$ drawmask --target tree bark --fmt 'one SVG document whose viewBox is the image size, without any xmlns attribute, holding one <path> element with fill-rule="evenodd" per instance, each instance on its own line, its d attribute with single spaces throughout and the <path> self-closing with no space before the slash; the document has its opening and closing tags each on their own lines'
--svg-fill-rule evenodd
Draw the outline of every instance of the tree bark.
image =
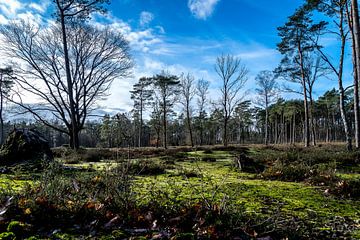
<svg viewBox="0 0 360 240">
<path fill-rule="evenodd" d="M 358 4 L 357 0 L 352 0 L 351 2 L 352 28 L 353 49 L 354 71 L 354 106 L 355 128 L 355 144 L 356 148 L 360 148 L 360 130 L 359 97 L 359 87 L 360 65 L 360 31 L 359 26 L 360 28 L 359 17 Z"/>
<path fill-rule="evenodd" d="M 167 121 L 166 114 L 167 116 L 166 105 L 166 97 L 164 97 L 163 100 L 163 132 L 164 130 L 163 135 L 164 141 L 163 145 L 166 150 L 167 148 Z"/>
<path fill-rule="evenodd" d="M 75 109 L 75 105 L 73 95 L 73 86 L 71 76 L 70 64 L 68 52 L 67 38 L 66 29 L 65 18 L 64 14 L 60 9 L 60 17 L 62 33 L 63 46 L 64 54 L 65 67 L 67 82 L 67 86 L 69 101 L 71 124 L 71 128 L 72 128 L 70 132 L 72 136 L 70 136 L 70 147 L 76 150 L 79 149 L 80 144 L 79 143 L 78 129 L 75 116 L 76 112 Z"/>
<path fill-rule="evenodd" d="M 301 43 L 299 41 L 298 46 L 298 52 L 300 59 L 300 63 L 302 82 L 303 91 L 304 103 L 304 145 L 305 147 L 309 147 L 310 145 L 310 140 L 309 121 L 309 112 L 308 101 L 306 85 L 306 79 L 303 60 L 303 55 L 301 47 Z"/>
<path fill-rule="evenodd" d="M 191 122 L 190 111 L 188 103 L 187 106 L 187 123 L 189 131 L 190 137 L 191 146 L 194 147 L 193 133 L 192 130 Z"/>
</svg>

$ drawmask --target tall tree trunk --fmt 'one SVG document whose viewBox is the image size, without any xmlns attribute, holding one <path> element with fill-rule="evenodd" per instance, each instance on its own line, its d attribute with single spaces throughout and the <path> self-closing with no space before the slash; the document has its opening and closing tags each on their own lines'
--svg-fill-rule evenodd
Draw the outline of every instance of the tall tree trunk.
<svg viewBox="0 0 360 240">
<path fill-rule="evenodd" d="M 76 114 L 74 101 L 73 94 L 73 85 L 71 77 L 70 63 L 69 58 L 68 51 L 67 38 L 65 21 L 65 17 L 63 12 L 60 12 L 60 16 L 62 33 L 63 46 L 64 54 L 65 67 L 67 82 L 67 86 L 69 102 L 70 114 L 72 129 L 71 133 L 72 135 L 70 138 L 70 147 L 76 150 L 79 149 L 79 139 L 75 114 Z"/>
<path fill-rule="evenodd" d="M 293 130 L 292 137 L 292 144 L 295 144 L 296 130 L 296 113 L 294 113 L 293 118 L 293 127 L 292 132 Z"/>
<path fill-rule="evenodd" d="M 188 104 L 187 107 L 187 111 L 186 109 L 187 115 L 187 123 L 189 131 L 190 137 L 191 146 L 194 147 L 193 135 L 191 123 L 190 110 Z"/>
<path fill-rule="evenodd" d="M 224 123 L 223 142 L 224 146 L 226 147 L 228 146 L 227 131 L 228 120 L 227 115 L 224 119 Z"/>
<path fill-rule="evenodd" d="M 305 147 L 309 147 L 310 143 L 310 139 L 309 122 L 309 112 L 308 101 L 306 85 L 306 78 L 303 60 L 303 55 L 300 41 L 298 44 L 298 52 L 300 59 L 300 63 L 302 82 L 303 91 L 304 103 L 304 145 Z"/>
<path fill-rule="evenodd" d="M 142 140 L 143 124 L 143 100 L 141 96 L 140 105 L 140 124 L 139 129 L 138 144 L 139 149 L 142 145 Z"/>
<path fill-rule="evenodd" d="M 314 115 L 314 104 L 312 95 L 312 91 L 309 92 L 310 106 L 310 113 L 311 127 L 312 143 L 313 146 L 316 146 L 316 123 Z"/>
<path fill-rule="evenodd" d="M 358 4 L 357 0 L 352 0 L 351 2 L 352 28 L 353 49 L 354 71 L 354 106 L 355 128 L 355 144 L 356 148 L 360 148 L 360 132 L 359 99 L 359 87 L 360 65 L 360 31 Z"/>
<path fill-rule="evenodd" d="M 341 48 L 339 64 L 338 78 L 339 92 L 340 109 L 341 117 L 344 128 L 346 139 L 347 148 L 350 152 L 352 149 L 352 138 L 348 120 L 346 115 L 345 104 L 345 91 L 343 85 L 343 67 L 345 50 L 346 42 L 346 38 L 343 27 L 343 11 L 340 11 L 340 22 L 339 27 L 341 39 Z M 355 81 L 356 83 L 357 81 L 357 73 L 354 77 Z M 354 110 L 355 110 L 355 106 L 358 106 L 358 102 L 357 105 L 355 102 L 354 106 Z M 354 86 L 354 95 L 357 90 L 355 90 L 356 87 Z M 358 113 L 354 115 L 357 115 L 356 119 L 358 119 Z M 356 111 L 358 112 L 358 108 Z"/>
<path fill-rule="evenodd" d="M 266 146 L 267 145 L 268 145 L 269 142 L 268 137 L 269 139 L 268 135 L 268 131 L 269 117 L 268 106 L 266 105 L 268 105 L 266 102 L 265 115 L 265 141 L 264 141 Z"/>
<path fill-rule="evenodd" d="M 164 98 L 163 101 L 164 106 L 163 107 L 163 137 L 164 141 L 163 145 L 166 150 L 167 148 L 167 118 L 166 114 L 167 116 L 166 102 L 166 98 Z"/>
</svg>

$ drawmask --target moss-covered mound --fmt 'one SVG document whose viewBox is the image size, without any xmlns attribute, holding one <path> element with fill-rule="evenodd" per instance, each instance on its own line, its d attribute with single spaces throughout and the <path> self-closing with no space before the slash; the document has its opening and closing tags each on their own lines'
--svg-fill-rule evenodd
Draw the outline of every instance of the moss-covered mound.
<svg viewBox="0 0 360 240">
<path fill-rule="evenodd" d="M 53 156 L 51 151 L 49 145 L 48 141 L 37 131 L 33 129 L 14 129 L 9 135 L 6 140 L 4 144 L 0 147 L 0 166 L 7 166 L 26 163 L 38 165 L 45 161 L 49 161 L 53 160 Z"/>
</svg>

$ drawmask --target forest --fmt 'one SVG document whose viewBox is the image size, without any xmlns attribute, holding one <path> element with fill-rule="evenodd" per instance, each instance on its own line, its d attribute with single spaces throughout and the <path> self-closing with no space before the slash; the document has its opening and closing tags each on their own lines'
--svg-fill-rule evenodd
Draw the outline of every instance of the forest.
<svg viewBox="0 0 360 240">
<path fill-rule="evenodd" d="M 0 93 L 0 239 L 209 239 L 360 239 L 360 92 L 360 20 L 357 0 L 301 0 L 299 5 L 276 30 L 276 53 L 280 59 L 273 69 L 254 70 L 247 64 L 249 60 L 226 47 L 208 63 L 211 76 L 205 70 L 195 73 L 161 66 L 162 70 L 137 74 L 140 56 L 150 54 L 148 49 L 141 51 L 134 49 L 136 39 L 125 23 L 108 24 L 102 17 L 115 18 L 115 0 L 48 0 L 45 8 L 39 3 L 16 0 L 17 5 L 0 2 Z M 131 87 L 126 89 L 131 107 L 126 108 L 119 94 L 119 103 L 106 102 L 117 82 L 126 82 L 130 79 Z M 187 6 L 198 21 L 210 21 L 204 12 L 208 3 L 220 5 L 220 1 L 189 0 Z M 7 17 L 13 9 L 22 5 L 40 12 L 39 20 Z M 148 12 L 142 12 L 139 26 L 144 29 L 155 17 Z M 100 104 L 117 105 L 123 111 L 109 112 Z M 166 31 L 160 26 L 155 26 L 163 35 Z"/>
</svg>

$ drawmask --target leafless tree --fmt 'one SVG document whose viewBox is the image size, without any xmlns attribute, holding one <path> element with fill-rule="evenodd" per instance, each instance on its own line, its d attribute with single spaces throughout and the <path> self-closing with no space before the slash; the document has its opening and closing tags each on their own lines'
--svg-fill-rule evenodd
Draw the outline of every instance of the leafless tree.
<svg viewBox="0 0 360 240">
<path fill-rule="evenodd" d="M 14 70 L 17 77 L 16 83 L 19 88 L 26 92 L 27 96 L 37 97 L 39 104 L 35 108 L 22 101 L 13 100 L 35 116 L 35 118 L 46 125 L 69 135 L 71 146 L 75 149 L 79 147 L 78 135 L 84 126 L 85 121 L 95 102 L 101 98 L 105 97 L 108 89 L 113 80 L 122 77 L 128 76 L 132 67 L 132 62 L 129 55 L 129 44 L 120 33 L 116 33 L 107 29 L 99 29 L 83 23 L 73 22 L 67 29 L 67 38 L 69 67 L 71 79 L 71 88 L 68 87 L 67 68 L 63 62 L 65 53 L 62 46 L 62 35 L 58 25 L 53 25 L 47 28 L 39 28 L 24 22 L 14 22 L 1 28 L 0 32 L 8 43 L 1 48 L 10 58 L 20 61 Z M 66 128 L 60 128 L 54 125 L 42 114 L 47 112 L 62 122 Z"/>
<path fill-rule="evenodd" d="M 261 71 L 257 76 L 255 80 L 258 86 L 255 90 L 258 95 L 258 98 L 256 102 L 260 106 L 265 108 L 265 124 L 264 122 L 265 132 L 264 141 L 267 146 L 269 138 L 268 136 L 269 130 L 268 131 L 269 121 L 269 105 L 275 102 L 278 94 L 278 88 L 275 75 L 270 71 Z"/>
<path fill-rule="evenodd" d="M 70 145 L 75 149 L 79 149 L 79 138 L 77 128 L 78 123 L 76 117 L 76 112 L 75 99 L 73 85 L 75 84 L 72 78 L 69 49 L 68 42 L 68 33 L 67 26 L 75 19 L 82 21 L 88 19 L 90 14 L 94 12 L 105 12 L 105 9 L 103 7 L 103 3 L 109 3 L 109 0 L 53 0 L 55 7 L 56 11 L 55 15 L 57 19 L 60 24 L 61 40 L 63 53 L 63 59 L 65 66 L 66 82 L 66 86 L 68 94 L 69 105 L 71 124 L 72 127 L 70 141 Z"/>
<path fill-rule="evenodd" d="M 220 100 L 222 108 L 223 114 L 223 142 L 224 146 L 228 146 L 228 133 L 227 135 L 228 127 L 228 122 L 236 106 L 241 100 L 239 96 L 240 91 L 244 86 L 247 80 L 248 71 L 246 67 L 242 64 L 241 59 L 231 55 L 221 55 L 216 59 L 215 69 L 218 75 L 222 79 L 221 94 L 221 98 Z"/>
<path fill-rule="evenodd" d="M 199 125 L 200 139 L 200 144 L 201 146 L 204 142 L 204 133 L 203 135 L 204 129 L 205 109 L 205 107 L 208 102 L 207 95 L 208 95 L 209 87 L 210 84 L 209 81 L 202 79 L 201 79 L 197 82 L 196 89 L 196 94 L 198 97 L 197 105 L 198 107 L 199 115 L 200 127 Z"/>
<path fill-rule="evenodd" d="M 194 77 L 189 73 L 187 74 L 182 74 L 180 78 L 181 93 L 183 101 L 181 101 L 182 106 L 183 105 L 186 115 L 187 126 L 189 131 L 190 139 L 191 146 L 194 147 L 194 143 L 192 127 L 192 108 L 191 103 L 195 95 L 196 91 L 194 83 L 195 81 Z"/>
</svg>

